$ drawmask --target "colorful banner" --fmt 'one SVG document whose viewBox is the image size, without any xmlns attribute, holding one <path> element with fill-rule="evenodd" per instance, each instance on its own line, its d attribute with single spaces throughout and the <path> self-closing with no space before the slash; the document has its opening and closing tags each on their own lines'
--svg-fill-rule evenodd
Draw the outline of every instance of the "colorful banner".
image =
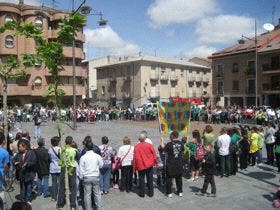
<svg viewBox="0 0 280 210">
<path fill-rule="evenodd" d="M 187 133 L 189 128 L 189 122 L 191 110 L 191 104 L 188 102 L 180 101 L 176 101 L 166 102 L 160 101 L 158 102 L 159 122 L 160 132 L 164 134 L 167 134 L 173 131 L 177 131 L 180 133 Z"/>
</svg>

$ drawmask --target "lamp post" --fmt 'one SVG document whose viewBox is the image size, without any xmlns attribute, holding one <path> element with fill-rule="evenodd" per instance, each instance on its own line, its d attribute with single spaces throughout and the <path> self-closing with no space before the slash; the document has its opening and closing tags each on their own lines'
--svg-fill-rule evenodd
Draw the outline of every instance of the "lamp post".
<svg viewBox="0 0 280 210">
<path fill-rule="evenodd" d="M 77 120 L 76 101 L 76 70 L 75 65 L 76 67 L 75 48 L 75 36 L 72 43 L 72 59 L 73 83 L 73 129 L 76 130 L 77 126 Z M 75 9 L 75 0 L 72 0 L 72 15 L 77 14 L 75 13 L 79 12 L 82 14 L 87 16 L 92 15 L 96 15 L 100 16 L 100 18 L 98 22 L 99 26 L 104 26 L 107 24 L 107 20 L 103 19 L 102 17 L 102 13 L 91 13 L 92 8 L 89 6 L 85 6 L 86 0 L 83 0 L 76 10 Z"/>
<path fill-rule="evenodd" d="M 243 35 L 242 34 L 242 39 L 237 41 L 240 44 L 245 44 L 244 38 L 245 38 L 249 40 L 254 41 L 255 55 L 255 107 L 258 107 L 258 53 L 257 49 L 258 45 L 257 34 L 257 22 L 255 18 L 255 35 L 254 39 L 247 37 Z"/>
</svg>

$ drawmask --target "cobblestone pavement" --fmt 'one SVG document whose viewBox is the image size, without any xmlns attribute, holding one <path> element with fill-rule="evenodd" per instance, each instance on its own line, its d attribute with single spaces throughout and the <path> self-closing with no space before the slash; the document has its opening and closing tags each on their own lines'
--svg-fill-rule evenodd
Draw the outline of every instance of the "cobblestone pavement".
<svg viewBox="0 0 280 210">
<path fill-rule="evenodd" d="M 104 210 L 147 210 L 160 209 L 160 210 L 171 209 L 177 210 L 186 209 L 272 209 L 272 204 L 273 197 L 279 182 L 279 178 L 275 167 L 265 165 L 258 167 L 252 167 L 245 171 L 241 171 L 235 176 L 224 178 L 215 177 L 217 188 L 217 198 L 200 197 L 194 194 L 202 187 L 203 181 L 202 177 L 196 182 L 189 182 L 183 177 L 183 185 L 184 197 L 178 197 L 175 193 L 172 198 L 167 198 L 164 194 L 162 189 L 155 189 L 155 194 L 153 198 L 146 197 L 142 199 L 136 195 L 137 190 L 134 186 L 134 192 L 128 193 L 122 193 L 117 190 L 111 189 L 109 195 L 103 196 Z M 159 143 L 160 137 L 157 126 L 157 122 L 139 122 L 125 121 L 121 122 L 117 121 L 112 122 L 79 123 L 77 131 L 73 131 L 70 127 L 64 124 L 63 127 L 64 138 L 68 135 L 72 135 L 77 143 L 81 146 L 83 138 L 87 135 L 91 135 L 95 143 L 99 145 L 101 141 L 101 137 L 105 135 L 109 137 L 111 146 L 118 148 L 122 143 L 122 137 L 127 136 L 132 139 L 133 144 L 136 143 L 138 133 L 142 130 L 147 130 L 150 137 L 156 147 Z M 40 210 L 55 209 L 55 203 L 48 198 L 39 197 L 34 200 L 32 205 L 34 210 Z M 50 138 L 56 134 L 54 123 L 49 122 L 43 125 L 41 129 L 42 136 L 46 139 L 47 148 L 50 144 Z M 33 123 L 21 124 L 20 128 L 30 130 L 30 134 L 33 135 Z M 191 129 L 197 129 L 202 130 L 206 124 L 196 122 L 191 124 Z M 15 191 L 7 195 L 7 201 L 14 200 L 18 190 L 16 186 Z M 214 126 L 216 134 L 220 128 L 221 124 Z M 35 139 L 31 142 L 35 144 Z"/>
</svg>

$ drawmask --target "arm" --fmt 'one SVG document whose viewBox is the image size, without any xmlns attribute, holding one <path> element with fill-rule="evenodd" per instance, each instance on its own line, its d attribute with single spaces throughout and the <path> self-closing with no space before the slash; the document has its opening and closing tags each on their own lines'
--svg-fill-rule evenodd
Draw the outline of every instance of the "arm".
<svg viewBox="0 0 280 210">
<path fill-rule="evenodd" d="M 85 158 L 81 157 L 79 164 L 80 177 L 82 180 L 85 172 L 85 164 L 84 159 Z"/>
<path fill-rule="evenodd" d="M 163 150 L 165 148 L 166 144 L 166 142 L 163 138 L 162 136 L 160 139 L 161 143 L 160 146 Z"/>
<path fill-rule="evenodd" d="M 99 154 L 98 156 L 98 160 L 99 168 L 102 168 L 104 164 L 103 160 Z"/>
</svg>

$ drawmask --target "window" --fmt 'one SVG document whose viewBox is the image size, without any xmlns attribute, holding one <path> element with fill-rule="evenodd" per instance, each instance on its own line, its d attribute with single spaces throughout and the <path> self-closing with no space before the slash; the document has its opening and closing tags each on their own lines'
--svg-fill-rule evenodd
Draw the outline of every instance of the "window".
<svg viewBox="0 0 280 210">
<path fill-rule="evenodd" d="M 10 15 L 6 15 L 5 18 L 5 23 L 12 22 L 13 21 L 13 17 Z"/>
<path fill-rule="evenodd" d="M 238 91 L 239 89 L 239 81 L 238 80 L 234 80 L 232 84 L 232 90 L 234 91 Z"/>
<path fill-rule="evenodd" d="M 8 48 L 13 48 L 14 46 L 14 40 L 13 36 L 9 35 L 7 37 L 6 35 L 5 42 L 5 46 Z"/>
<path fill-rule="evenodd" d="M 43 26 L 43 19 L 40 17 L 36 17 L 38 18 L 35 18 L 34 24 L 35 22 L 35 27 L 40 28 L 44 27 Z"/>
<path fill-rule="evenodd" d="M 218 95 L 223 95 L 223 90 L 224 86 L 223 85 L 223 81 L 218 81 L 217 84 L 217 91 Z"/>
<path fill-rule="evenodd" d="M 41 88 L 42 86 L 42 78 L 40 77 L 36 77 L 34 80 L 34 87 L 37 88 Z"/>
<path fill-rule="evenodd" d="M 222 77 L 223 75 L 223 65 L 219 64 L 216 66 L 216 76 L 218 77 Z"/>
<path fill-rule="evenodd" d="M 250 75 L 256 74 L 255 73 L 255 61 L 248 61 L 247 65 L 248 63 L 248 70 L 247 74 Z"/>
<path fill-rule="evenodd" d="M 103 95 L 105 95 L 105 86 L 102 86 L 101 93 Z"/>
<path fill-rule="evenodd" d="M 255 93 L 255 80 L 254 79 L 250 79 L 249 81 L 248 79 L 248 91 L 247 89 L 248 93 Z"/>
<path fill-rule="evenodd" d="M 271 68 L 272 70 L 279 69 L 280 64 L 279 60 L 279 56 L 275 56 L 271 57 Z"/>
<path fill-rule="evenodd" d="M 233 63 L 232 73 L 236 73 L 239 72 L 239 67 L 238 63 Z"/>
</svg>

